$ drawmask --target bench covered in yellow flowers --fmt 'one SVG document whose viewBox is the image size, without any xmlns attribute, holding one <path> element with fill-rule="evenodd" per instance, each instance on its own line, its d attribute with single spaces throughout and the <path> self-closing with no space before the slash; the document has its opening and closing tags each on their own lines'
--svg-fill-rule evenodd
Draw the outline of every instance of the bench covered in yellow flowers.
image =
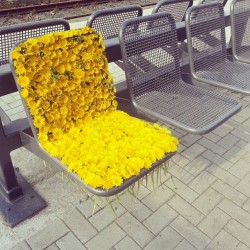
<svg viewBox="0 0 250 250">
<path fill-rule="evenodd" d="M 177 149 L 178 141 L 167 128 L 161 127 L 157 124 L 151 124 L 142 120 L 132 117 L 126 113 L 117 109 L 117 104 L 113 79 L 108 69 L 108 63 L 105 53 L 105 48 L 101 34 L 97 34 L 93 28 L 85 27 L 81 30 L 74 30 L 52 33 L 36 38 L 31 38 L 18 44 L 11 52 L 11 67 L 26 110 L 33 134 L 29 135 L 22 132 L 21 136 L 25 147 L 59 168 L 68 171 L 92 193 L 102 196 L 110 196 L 120 192 L 136 181 L 156 168 L 170 158 Z"/>
</svg>

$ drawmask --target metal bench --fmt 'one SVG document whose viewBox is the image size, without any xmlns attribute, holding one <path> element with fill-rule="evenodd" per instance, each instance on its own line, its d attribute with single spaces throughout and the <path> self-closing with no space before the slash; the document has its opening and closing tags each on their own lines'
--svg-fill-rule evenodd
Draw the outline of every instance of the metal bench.
<svg viewBox="0 0 250 250">
<path fill-rule="evenodd" d="M 250 18 L 250 2 L 247 0 L 234 0 L 231 4 L 231 32 L 232 52 L 233 58 L 237 61 L 248 63 L 250 63 L 250 24 L 249 26 Z"/>
<path fill-rule="evenodd" d="M 172 14 L 175 20 L 175 22 L 179 22 L 184 21 L 185 14 L 188 8 L 192 6 L 193 4 L 193 0 L 161 0 L 161 1 L 157 3 L 152 12 L 152 14 L 154 13 L 167 12 Z"/>
<path fill-rule="evenodd" d="M 198 3 L 201 4 L 211 3 L 215 2 L 223 4 L 223 6 L 225 6 L 228 0 L 202 0 Z"/>
<path fill-rule="evenodd" d="M 220 3 L 212 3 L 210 4 L 206 4 L 194 6 L 188 9 L 186 16 L 186 28 L 190 66 L 190 70 L 193 80 L 197 80 L 199 82 L 210 84 L 245 94 L 250 94 L 250 85 L 249 81 L 250 77 L 250 65 L 238 62 L 232 62 L 227 59 L 225 31 L 225 21 L 223 7 Z"/>
<path fill-rule="evenodd" d="M 212 130 L 240 110 L 241 104 L 239 101 L 221 94 L 200 88 L 183 82 L 181 78 L 179 56 L 178 52 L 176 31 L 174 19 L 172 15 L 164 12 L 148 16 L 131 19 L 123 23 L 120 35 L 120 42 L 125 69 L 127 82 L 131 98 L 134 106 L 143 113 L 150 116 L 183 129 L 191 133 L 200 134 L 206 133 Z M 137 30 L 133 27 L 139 27 Z"/>
<path fill-rule="evenodd" d="M 118 7 L 100 10 L 92 13 L 87 21 L 87 26 L 95 28 L 97 32 L 101 32 L 104 40 L 112 39 L 114 38 L 118 38 L 119 30 L 120 27 L 122 22 L 130 18 L 142 16 L 143 11 L 140 5 L 131 5 L 130 6 Z M 116 64 L 122 69 L 123 69 L 123 65 L 122 61 L 118 60 L 119 61 L 115 61 Z"/>
<path fill-rule="evenodd" d="M 46 204 L 43 200 L 32 188 L 25 180 L 18 171 L 15 170 L 10 157 L 10 152 L 22 146 L 19 131 L 30 131 L 30 127 L 26 118 L 10 122 L 10 120 L 3 110 L 0 110 L 0 145 L 1 149 L 0 158 L 0 211 L 10 226 L 13 226 L 36 213 L 46 206 Z M 18 89 L 12 84 L 14 81 L 9 64 L 9 52 L 15 44 L 21 40 L 31 37 L 39 36 L 51 32 L 67 30 L 70 28 L 68 23 L 63 18 L 22 24 L 21 24 L 0 28 L 0 96 L 15 92 Z"/>
</svg>

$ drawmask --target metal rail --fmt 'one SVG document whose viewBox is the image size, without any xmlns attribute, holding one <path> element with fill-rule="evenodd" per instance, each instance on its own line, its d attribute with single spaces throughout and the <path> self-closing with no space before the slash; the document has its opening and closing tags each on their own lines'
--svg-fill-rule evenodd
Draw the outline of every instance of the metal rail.
<svg viewBox="0 0 250 250">
<path fill-rule="evenodd" d="M 20 7 L 5 9 L 0 9 L 0 18 L 2 17 L 6 17 L 10 15 L 24 15 L 28 14 L 33 11 L 37 13 L 47 12 L 51 11 L 55 9 L 61 9 L 59 10 L 83 7 L 95 4 L 99 5 L 102 4 L 108 3 L 111 1 L 109 0 L 97 0 L 93 1 L 89 0 L 76 0 L 74 1 L 62 2 L 46 4 L 28 6 L 24 7 Z M 67 20 L 85 17 L 89 16 L 92 13 L 86 13 L 84 14 L 71 16 L 67 17 L 62 17 Z M 154 6 L 158 1 L 156 0 L 156 1 L 152 3 L 142 4 L 141 5 L 142 8 Z"/>
<path fill-rule="evenodd" d="M 0 17 L 4 17 L 10 15 L 23 15 L 28 14 L 33 11 L 38 12 L 36 13 L 43 12 L 47 12 L 56 9 L 64 9 L 77 7 L 81 6 L 82 7 L 87 6 L 93 4 L 102 4 L 107 3 L 110 1 L 108 0 L 94 0 L 96 1 L 88 0 L 75 0 L 73 1 L 61 2 L 44 4 L 27 6 L 23 7 L 18 7 L 7 9 L 1 9 L 0 12 Z"/>
</svg>

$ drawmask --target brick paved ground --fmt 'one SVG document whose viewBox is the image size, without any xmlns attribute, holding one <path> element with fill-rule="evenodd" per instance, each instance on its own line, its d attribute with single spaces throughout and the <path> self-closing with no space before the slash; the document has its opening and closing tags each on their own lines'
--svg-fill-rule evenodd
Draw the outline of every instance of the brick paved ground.
<svg viewBox="0 0 250 250">
<path fill-rule="evenodd" d="M 120 202 L 113 201 L 117 217 L 113 215 L 108 206 L 100 202 L 92 216 L 94 203 L 93 198 L 82 194 L 70 181 L 61 178 L 59 172 L 43 167 L 42 161 L 21 149 L 14 152 L 13 159 L 20 165 L 24 162 L 24 167 L 19 166 L 27 175 L 31 183 L 40 193 L 45 194 L 44 199 L 51 201 L 44 211 L 13 229 L 9 229 L 5 226 L 1 227 L 0 234 L 0 249 L 8 249 L 15 246 L 11 249 L 45 249 L 78 250 L 82 249 L 101 250 L 110 249 L 114 250 L 141 249 L 151 250 L 160 249 L 190 250 L 197 249 L 234 249 L 241 250 L 250 249 L 250 121 L 250 97 L 248 97 L 223 90 L 217 90 L 241 99 L 243 106 L 243 110 L 212 132 L 203 136 L 188 134 L 179 129 L 171 128 L 173 132 L 180 140 L 179 153 L 171 160 L 167 174 L 161 176 L 161 182 L 155 183 L 155 188 L 150 178 L 147 186 L 145 181 L 140 187 L 138 198 L 133 198 L 126 193 L 122 194 Z M 18 93 L 14 93 L 0 99 L 0 105 L 13 120 L 25 116 Z M 121 80 L 124 76 L 114 68 L 116 82 Z M 73 197 L 64 194 L 64 190 L 70 190 Z M 41 174 L 32 175 L 33 167 Z M 60 210 L 60 206 L 67 206 L 67 212 Z M 59 201 L 59 205 L 54 205 L 55 195 Z M 31 169 L 26 169 L 28 161 Z M 28 224 L 29 230 L 24 229 Z M 39 184 L 44 181 L 44 185 Z M 54 213 L 54 217 L 49 216 Z"/>
<path fill-rule="evenodd" d="M 162 185 L 159 181 L 154 188 L 151 180 L 146 187 L 145 182 L 140 188 L 139 196 L 131 201 L 124 192 L 121 197 L 120 203 L 113 202 L 116 211 L 117 219 L 108 207 L 101 203 L 92 216 L 92 210 L 94 205 L 93 197 L 90 197 L 64 214 L 49 223 L 43 230 L 39 231 L 17 244 L 13 249 L 86 249 L 97 250 L 114 249 L 118 250 L 137 249 L 153 250 L 158 249 L 238 249 L 250 249 L 250 170 L 249 166 L 250 160 L 250 97 L 244 97 L 236 95 L 244 104 L 243 110 L 232 118 L 209 134 L 202 136 L 188 134 L 181 130 L 175 128 L 173 132 L 180 140 L 179 152 L 170 163 L 168 173 L 161 176 Z M 5 100 L 5 104 L 10 106 L 16 102 L 14 94 L 13 100 L 9 102 Z"/>
</svg>

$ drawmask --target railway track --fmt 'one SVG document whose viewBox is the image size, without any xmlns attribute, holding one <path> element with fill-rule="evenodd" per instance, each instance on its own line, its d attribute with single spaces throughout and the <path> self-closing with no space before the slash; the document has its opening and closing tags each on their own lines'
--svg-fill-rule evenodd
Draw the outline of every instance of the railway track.
<svg viewBox="0 0 250 250">
<path fill-rule="evenodd" d="M 18 16 L 23 16 L 27 15 L 31 13 L 36 14 L 42 13 L 51 12 L 55 10 L 64 10 L 78 8 L 83 8 L 92 5 L 96 5 L 107 4 L 113 1 L 108 0 L 94 0 L 96 1 L 90 0 L 71 0 L 73 1 L 59 2 L 55 3 L 39 4 L 31 5 L 23 7 L 18 7 L 12 8 L 0 9 L 0 19 L 2 18 L 6 18 Z M 64 19 L 71 19 L 88 16 L 91 13 L 85 13 L 83 14 L 77 15 L 63 16 Z M 157 0 L 150 0 L 146 3 L 140 4 L 142 7 L 146 7 L 151 6 L 157 3 Z M 122 0 L 115 0 L 118 2 L 122 3 Z M 136 1 L 137 5 L 140 1 Z"/>
<path fill-rule="evenodd" d="M 47 12 L 51 11 L 55 9 L 68 9 L 88 6 L 92 4 L 104 4 L 109 2 L 111 1 L 105 0 L 94 0 L 96 1 L 90 0 L 73 0 L 75 1 L 70 1 L 53 3 L 34 5 L 33 5 L 22 7 L 18 7 L 6 9 L 0 9 L 0 17 L 4 17 L 12 15 L 26 15 L 32 12 L 38 13 Z"/>
</svg>

